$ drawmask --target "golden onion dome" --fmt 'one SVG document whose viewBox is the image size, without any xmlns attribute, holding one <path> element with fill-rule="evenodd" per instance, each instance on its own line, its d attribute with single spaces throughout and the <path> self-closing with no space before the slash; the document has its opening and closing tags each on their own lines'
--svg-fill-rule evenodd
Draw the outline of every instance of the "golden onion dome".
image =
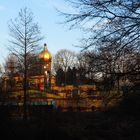
<svg viewBox="0 0 140 140">
<path fill-rule="evenodd" d="M 39 54 L 39 58 L 44 60 L 45 61 L 51 60 L 52 58 L 52 57 L 49 51 L 48 50 L 46 42 L 44 45 L 44 50 Z"/>
</svg>

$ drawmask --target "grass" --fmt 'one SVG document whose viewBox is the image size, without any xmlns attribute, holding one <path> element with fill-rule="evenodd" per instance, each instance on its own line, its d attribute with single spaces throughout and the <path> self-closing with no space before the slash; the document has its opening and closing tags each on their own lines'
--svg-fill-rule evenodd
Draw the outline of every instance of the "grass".
<svg viewBox="0 0 140 140">
<path fill-rule="evenodd" d="M 125 114 L 117 109 L 113 109 L 115 110 L 110 110 L 103 112 L 63 112 L 55 111 L 49 112 L 45 111 L 37 110 L 32 114 L 32 118 L 26 122 L 21 120 L 5 120 L 1 121 L 1 125 L 0 126 L 1 130 L 1 134 L 5 137 L 9 136 L 12 138 L 21 138 L 19 137 L 26 138 L 35 138 L 51 140 L 65 139 L 70 140 L 139 140 L 140 138 L 140 115 L 135 116 L 130 114 Z"/>
<path fill-rule="evenodd" d="M 20 120 L 9 120 L 7 116 L 6 112 L 1 110 L 0 115 L 0 124 L 1 134 L 5 139 L 9 137 L 16 139 L 33 139 L 62 140 L 116 140 L 140 140 L 140 93 L 137 94 L 131 94 L 123 99 L 120 105 L 115 108 L 110 109 L 105 111 L 85 112 L 63 112 L 55 110 L 56 111 L 49 111 L 41 109 L 35 109 L 30 119 L 26 121 Z"/>
</svg>

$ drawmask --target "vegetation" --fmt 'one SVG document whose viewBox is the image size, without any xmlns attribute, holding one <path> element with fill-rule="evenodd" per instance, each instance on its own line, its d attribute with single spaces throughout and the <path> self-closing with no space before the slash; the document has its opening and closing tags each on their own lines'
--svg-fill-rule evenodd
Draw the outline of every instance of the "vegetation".
<svg viewBox="0 0 140 140">
<path fill-rule="evenodd" d="M 33 15 L 31 11 L 27 8 L 23 8 L 25 9 L 21 9 L 18 16 L 15 20 L 11 20 L 9 24 L 9 29 L 11 38 L 10 42 L 10 46 L 9 48 L 14 56 L 16 56 L 19 63 L 19 68 L 21 68 L 21 73 L 23 74 L 24 80 L 23 84 L 24 92 L 24 101 L 25 115 L 25 119 L 26 117 L 26 102 L 27 86 L 28 70 L 31 63 L 29 63 L 29 58 L 30 58 L 32 54 L 34 54 L 37 49 L 38 49 L 39 43 L 42 39 L 41 35 L 40 34 L 40 30 L 38 24 L 33 21 Z"/>
<path fill-rule="evenodd" d="M 25 122 L 17 120 L 9 121 L 5 121 L 1 122 L 1 126 L 0 126 L 2 134 L 2 136 L 6 137 L 9 136 L 12 138 L 19 138 L 21 137 L 25 139 L 30 138 L 46 138 L 50 140 L 62 139 L 68 139 L 72 140 L 76 139 L 81 140 L 86 140 L 93 139 L 97 140 L 101 139 L 106 140 L 111 140 L 112 139 L 116 140 L 127 139 L 125 140 L 132 139 L 139 140 L 140 135 L 139 123 L 140 125 L 139 113 L 137 113 L 137 116 L 131 114 L 133 111 L 130 113 L 125 114 L 123 111 L 118 111 L 114 109 L 109 111 L 103 112 L 75 112 L 77 113 L 71 112 L 48 112 L 39 110 L 33 113 L 35 118 L 31 119 L 25 123 Z"/>
<path fill-rule="evenodd" d="M 58 51 L 53 60 L 53 66 L 56 89 L 58 89 L 53 94 L 49 94 L 34 85 L 29 85 L 29 80 L 31 76 L 44 76 L 44 90 L 47 79 L 48 69 L 49 65 L 41 65 L 38 57 L 39 43 L 42 39 L 38 24 L 34 23 L 32 14 L 28 8 L 21 9 L 16 20 L 11 20 L 9 24 L 10 36 L 10 53 L 5 62 L 4 73 L 0 70 L 0 127 L 3 137 L 11 136 L 11 138 L 17 137 L 50 139 L 91 140 L 93 139 L 98 140 L 139 140 L 140 136 L 140 51 L 140 32 L 139 28 L 140 14 L 140 4 L 139 0 L 65 0 L 75 9 L 75 13 L 63 13 L 66 19 L 66 23 L 70 23 L 72 27 L 82 27 L 86 33 L 86 37 L 82 39 L 80 46 L 83 50 L 77 54 L 69 50 L 65 49 Z M 49 99 L 49 97 L 57 97 L 58 97 L 60 104 L 54 107 L 53 104 L 50 105 L 43 103 L 42 98 Z M 42 104 L 32 104 L 29 99 L 27 104 L 27 99 L 32 96 L 37 101 L 42 102 Z M 96 85 L 95 91 L 86 87 Z M 11 101 L 13 97 L 17 98 L 17 103 Z M 23 94 L 24 96 L 24 106 L 21 105 Z M 65 89 L 69 87 L 75 87 L 73 89 L 69 88 L 68 93 Z M 23 78 L 16 81 L 14 77 Z M 90 112 L 86 112 L 88 107 L 90 108 Z M 49 68 L 49 77 L 51 77 L 51 73 Z M 27 121 L 21 120 L 22 116 Z M 64 89 L 61 92 L 59 88 Z M 81 87 L 85 85 L 85 89 Z M 86 107 L 86 111 L 82 108 Z M 66 108 L 68 112 L 64 112 Z M 67 107 L 65 104 L 67 101 Z"/>
</svg>

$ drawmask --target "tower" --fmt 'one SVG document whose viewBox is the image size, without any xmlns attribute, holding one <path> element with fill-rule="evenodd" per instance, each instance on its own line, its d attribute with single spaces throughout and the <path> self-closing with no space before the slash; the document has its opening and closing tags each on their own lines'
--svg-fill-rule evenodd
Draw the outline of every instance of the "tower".
<svg viewBox="0 0 140 140">
<path fill-rule="evenodd" d="M 52 57 L 50 52 L 48 50 L 47 45 L 45 42 L 43 52 L 42 50 L 40 54 L 39 55 L 39 56 L 41 67 L 41 72 L 43 76 L 44 74 L 44 91 L 47 92 L 45 91 L 50 91 L 51 89 L 51 67 Z"/>
</svg>

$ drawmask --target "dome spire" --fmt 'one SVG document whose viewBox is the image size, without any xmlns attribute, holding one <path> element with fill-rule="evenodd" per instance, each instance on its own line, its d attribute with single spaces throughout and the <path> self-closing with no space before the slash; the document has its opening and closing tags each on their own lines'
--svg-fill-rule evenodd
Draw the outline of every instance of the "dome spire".
<svg viewBox="0 0 140 140">
<path fill-rule="evenodd" d="M 48 44 L 44 43 L 44 50 L 39 54 L 39 58 L 44 60 L 47 61 L 51 60 L 52 57 L 49 51 L 48 50 L 47 45 Z"/>
<path fill-rule="evenodd" d="M 47 45 L 48 44 L 44 43 L 44 51 L 48 50 Z"/>
</svg>

